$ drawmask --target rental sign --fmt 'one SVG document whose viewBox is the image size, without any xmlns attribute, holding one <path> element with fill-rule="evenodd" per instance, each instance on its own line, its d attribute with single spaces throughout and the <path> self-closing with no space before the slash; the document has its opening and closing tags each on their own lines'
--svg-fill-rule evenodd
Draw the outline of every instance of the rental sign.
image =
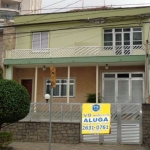
<svg viewBox="0 0 150 150">
<path fill-rule="evenodd" d="M 110 122 L 111 124 L 111 105 L 107 103 L 96 104 L 92 104 L 86 103 L 82 105 L 82 134 L 110 134 L 111 127 Z"/>
</svg>

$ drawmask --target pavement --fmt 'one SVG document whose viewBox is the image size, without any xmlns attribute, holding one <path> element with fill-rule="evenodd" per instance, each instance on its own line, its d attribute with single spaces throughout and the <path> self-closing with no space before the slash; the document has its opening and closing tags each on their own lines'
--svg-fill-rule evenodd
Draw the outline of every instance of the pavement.
<svg viewBox="0 0 150 150">
<path fill-rule="evenodd" d="M 110 144 L 106 145 L 106 144 L 101 145 L 99 144 L 89 144 L 85 143 L 75 144 L 66 144 L 52 143 L 51 146 L 51 150 L 150 150 L 150 149 L 147 149 L 139 145 L 120 145 L 112 144 L 114 145 Z M 15 142 L 10 145 L 12 148 L 13 146 L 13 150 L 49 150 L 49 144 L 47 143 L 37 143 L 31 142 L 33 143 L 25 142 Z"/>
</svg>

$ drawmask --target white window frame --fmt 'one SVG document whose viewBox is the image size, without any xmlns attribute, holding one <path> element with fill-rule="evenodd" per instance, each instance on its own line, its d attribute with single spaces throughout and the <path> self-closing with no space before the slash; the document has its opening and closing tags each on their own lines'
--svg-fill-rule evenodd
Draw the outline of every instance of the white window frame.
<svg viewBox="0 0 150 150">
<path fill-rule="evenodd" d="M 68 82 L 67 84 L 67 79 L 65 78 L 59 78 L 57 79 L 56 80 L 56 85 L 59 85 L 59 95 L 58 96 L 54 96 L 54 95 L 52 96 L 56 98 L 60 98 L 64 97 L 62 98 L 67 97 L 67 91 L 66 92 L 66 96 L 62 96 L 61 93 L 61 87 L 62 83 L 61 82 L 57 83 L 58 79 L 59 81 L 63 80 L 66 80 L 66 83 L 63 83 L 63 85 L 67 85 L 65 86 L 67 87 Z M 68 83 L 70 84 L 68 85 L 73 85 L 73 94 L 71 97 L 70 94 L 69 95 L 70 99 L 72 97 L 75 97 L 75 79 L 71 78 L 72 79 L 69 79 L 74 81 L 74 83 Z M 45 93 L 46 95 L 46 83 L 49 79 L 50 82 L 50 79 L 46 78 L 44 82 L 45 90 L 44 94 Z M 67 89 L 66 87 L 66 91 Z"/>
<path fill-rule="evenodd" d="M 112 39 L 113 37 L 112 41 L 108 41 L 108 42 L 112 42 L 112 46 L 107 46 L 109 47 L 116 46 L 116 36 L 114 36 L 118 33 L 121 33 L 122 38 L 121 43 L 123 43 L 119 46 L 124 46 L 124 35 L 123 37 L 124 33 L 130 33 L 130 45 L 126 45 L 129 46 L 133 46 L 133 40 L 134 42 L 133 37 L 133 33 L 137 33 L 135 32 L 140 33 L 138 32 L 142 33 L 142 41 L 141 39 L 142 43 L 141 46 L 143 43 L 143 34 L 142 27 L 131 27 L 133 28 L 129 27 L 125 27 L 127 28 L 118 28 L 108 29 L 104 29 L 104 31 L 104 37 L 106 33 L 107 34 L 108 33 L 108 34 L 112 33 Z M 140 31 L 134 31 L 132 30 L 137 28 L 140 28 L 142 30 Z M 119 32 L 115 32 L 115 29 L 120 29 L 123 31 Z M 122 30 L 127 29 L 130 28 L 130 31 L 124 31 Z M 112 32 L 106 32 L 105 31 L 106 30 L 112 30 Z M 104 47 L 105 45 L 105 40 L 103 36 L 104 41 L 103 42 Z"/>
<path fill-rule="evenodd" d="M 49 31 L 43 31 L 43 32 L 33 32 L 32 35 L 32 49 L 36 51 L 43 49 L 48 49 L 49 45 Z M 43 33 L 44 32 L 47 33 L 48 37 L 47 47 L 45 48 L 41 48 L 41 42 L 42 44 L 41 38 L 42 40 L 41 36 L 42 34 L 41 33 Z M 35 34 L 39 34 L 40 33 L 40 43 L 40 47 L 38 48 L 34 48 L 33 46 L 33 42 L 34 44 L 33 38 Z"/>
<path fill-rule="evenodd" d="M 128 80 L 129 82 L 129 101 L 125 102 L 128 103 L 133 103 L 132 100 L 131 98 L 130 100 L 132 93 L 131 94 L 132 90 L 132 83 L 131 81 L 135 80 L 139 80 L 143 81 L 143 101 L 141 101 L 142 104 L 142 102 L 144 103 L 145 96 L 144 95 L 145 88 L 144 87 L 144 74 L 145 76 L 144 72 L 103 72 L 102 75 L 102 89 L 101 94 L 102 92 L 102 97 L 104 97 L 104 82 L 110 80 L 114 80 L 115 82 L 115 103 L 119 102 L 118 101 L 118 81 L 121 80 Z M 129 74 L 129 78 L 118 78 L 117 75 L 120 74 Z M 105 78 L 104 75 L 106 74 L 115 74 L 115 77 L 111 78 Z M 143 77 L 132 77 L 132 74 L 142 74 Z M 105 98 L 104 101 L 105 103 Z"/>
</svg>

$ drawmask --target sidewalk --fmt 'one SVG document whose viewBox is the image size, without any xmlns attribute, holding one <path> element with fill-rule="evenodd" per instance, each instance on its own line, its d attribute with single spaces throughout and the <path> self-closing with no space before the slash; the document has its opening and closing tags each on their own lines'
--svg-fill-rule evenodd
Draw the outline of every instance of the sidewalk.
<svg viewBox="0 0 150 150">
<path fill-rule="evenodd" d="M 145 149 L 139 145 L 114 145 L 116 144 L 112 145 L 111 144 L 107 145 L 93 144 L 79 143 L 81 144 L 66 144 L 52 143 L 51 147 L 52 149 L 50 150 L 147 150 Z M 13 150 L 48 150 L 48 148 L 49 144 L 47 143 L 37 143 L 21 142 L 15 142 L 10 145 L 11 146 L 15 149 Z"/>
</svg>

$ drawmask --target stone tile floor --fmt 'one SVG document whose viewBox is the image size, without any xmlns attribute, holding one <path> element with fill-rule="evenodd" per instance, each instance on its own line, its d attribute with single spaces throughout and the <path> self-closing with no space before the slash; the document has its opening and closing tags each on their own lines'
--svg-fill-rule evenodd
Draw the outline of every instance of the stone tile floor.
<svg viewBox="0 0 150 150">
<path fill-rule="evenodd" d="M 150 150 L 140 146 L 141 145 L 114 145 L 116 144 L 112 145 L 108 144 L 109 145 L 92 144 L 81 143 L 79 144 L 66 144 L 52 143 L 51 148 L 51 150 Z M 15 150 L 49 150 L 48 148 L 49 144 L 47 143 L 37 143 L 21 142 L 15 142 L 10 145 Z"/>
</svg>

